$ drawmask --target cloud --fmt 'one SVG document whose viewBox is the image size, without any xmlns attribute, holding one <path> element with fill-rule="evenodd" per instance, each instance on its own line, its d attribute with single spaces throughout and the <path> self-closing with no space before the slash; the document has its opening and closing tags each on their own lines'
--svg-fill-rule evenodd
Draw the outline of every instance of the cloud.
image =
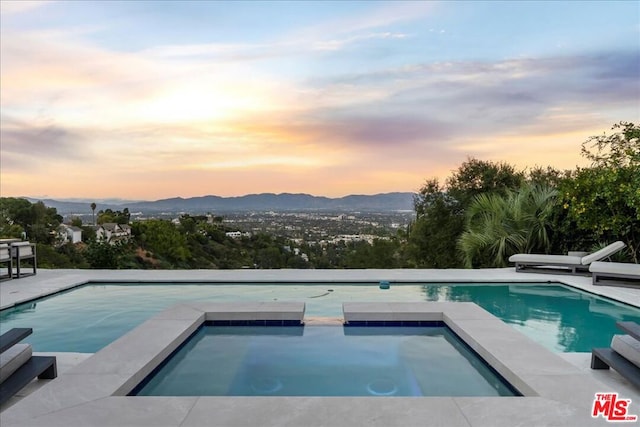
<svg viewBox="0 0 640 427">
<path fill-rule="evenodd" d="M 83 143 L 84 139 L 82 135 L 76 132 L 54 124 L 36 125 L 2 116 L 0 132 L 0 136 L 2 151 L 2 167 L 7 170 L 30 169 L 36 169 L 44 163 L 55 161 L 82 160 L 87 158 Z"/>
<path fill-rule="evenodd" d="M 437 6 L 431 2 L 398 2 L 381 3 L 363 12 L 346 12 L 339 18 L 326 21 L 313 25 L 306 25 L 302 28 L 295 28 L 275 35 L 270 39 L 256 43 L 219 43 L 173 44 L 156 46 L 143 50 L 141 54 L 159 58 L 190 58 L 194 60 L 216 60 L 236 62 L 271 60 L 279 58 L 310 56 L 319 53 L 335 52 L 366 43 L 384 40 L 389 41 L 410 39 L 411 35 L 403 32 L 391 30 L 392 26 L 417 20 L 429 15 Z"/>
<path fill-rule="evenodd" d="M 55 1 L 35 1 L 33 0 L 29 1 L 25 0 L 15 1 L 4 0 L 0 2 L 0 12 L 4 15 L 10 15 L 22 13 L 30 11 L 55 3 Z"/>
<path fill-rule="evenodd" d="M 447 130 L 443 123 L 421 116 L 381 114 L 362 115 L 357 110 L 350 113 L 338 114 L 333 111 L 314 111 L 296 118 L 297 125 L 288 127 L 296 134 L 305 135 L 316 142 L 319 147 L 341 147 L 358 152 L 369 150 L 379 153 L 386 150 L 393 151 L 400 149 L 408 149 L 434 141 L 443 142 L 447 137 Z"/>
<path fill-rule="evenodd" d="M 277 106 L 273 99 L 282 99 L 282 84 L 255 75 L 254 71 L 243 67 L 227 66 L 223 64 L 162 59 L 143 55 L 110 51 L 69 39 L 60 34 L 47 38 L 38 33 L 26 34 L 10 34 L 2 37 L 3 77 L 2 109 L 29 121 L 38 113 L 34 110 L 43 108 L 56 116 L 58 123 L 73 126 L 80 122 L 84 125 L 103 129 L 117 123 L 117 127 L 138 125 L 142 123 L 199 121 L 206 120 L 214 122 L 228 116 Z"/>
<path fill-rule="evenodd" d="M 366 93 L 376 89 L 377 99 L 369 99 L 361 105 L 355 105 L 359 110 L 378 111 L 388 115 L 400 114 L 426 118 L 441 123 L 441 129 L 449 127 L 452 135 L 465 131 L 495 132 L 496 123 L 508 128 L 525 125 L 539 117 L 547 117 L 548 112 L 560 106 L 580 111 L 596 102 L 603 103 L 609 107 L 637 107 L 640 90 L 634 70 L 640 60 L 638 52 L 612 52 L 605 54 L 582 55 L 559 57 L 514 59 L 495 62 L 464 61 L 444 63 L 428 63 L 376 71 L 369 73 L 346 74 L 331 78 L 317 79 L 309 83 L 325 89 L 347 87 L 355 94 L 361 87 Z"/>
<path fill-rule="evenodd" d="M 319 40 L 311 44 L 313 50 L 322 51 L 336 51 L 344 49 L 349 45 L 358 44 L 366 41 L 379 40 L 398 40 L 410 38 L 409 34 L 386 32 L 382 33 L 375 33 L 359 34 L 339 39 L 335 38 L 329 39 Z"/>
<path fill-rule="evenodd" d="M 154 85 L 153 71 L 157 69 L 157 65 L 128 54 L 107 51 L 80 43 L 62 36 L 44 36 L 38 33 L 22 34 L 3 32 L 1 44 L 2 54 L 2 75 L 3 87 L 2 106 L 5 111 L 12 110 L 14 115 L 21 114 L 23 120 L 33 118 L 25 115 L 36 106 L 46 105 L 49 110 L 56 112 L 58 120 L 83 121 L 90 123 L 99 117 L 102 121 L 105 117 L 95 111 L 106 107 L 117 113 L 117 109 L 111 108 L 115 104 L 125 105 L 133 98 L 147 95 Z M 171 75 L 171 68 L 167 67 L 166 73 Z"/>
<path fill-rule="evenodd" d="M 293 55 L 302 52 L 302 44 L 291 42 L 274 42 L 272 43 L 210 43 L 188 44 L 175 44 L 156 46 L 145 49 L 139 53 L 143 55 L 158 58 L 188 58 L 204 60 L 209 60 L 216 59 L 230 61 L 252 61 L 261 60 Z"/>
<path fill-rule="evenodd" d="M 442 124 L 424 117 L 397 116 L 381 116 L 375 117 L 346 117 L 330 124 L 332 136 L 340 135 L 343 141 L 352 141 L 362 144 L 363 148 L 374 149 L 389 147 L 393 150 L 400 146 L 418 142 L 424 142 L 436 140 L 446 137 L 447 132 Z"/>
<path fill-rule="evenodd" d="M 369 33 L 373 30 L 390 27 L 398 24 L 415 21 L 430 15 L 438 5 L 433 2 L 420 2 L 410 1 L 408 2 L 385 2 L 377 3 L 375 7 L 356 13 L 346 14 L 338 18 L 326 21 L 300 29 L 295 30 L 285 36 L 290 39 L 316 40 L 326 38 L 327 34 L 339 35 L 356 34 L 363 32 Z"/>
<path fill-rule="evenodd" d="M 409 39 L 411 35 L 403 33 L 385 31 L 387 32 L 359 33 L 341 37 L 322 35 L 307 39 L 296 39 L 257 43 L 237 43 L 233 44 L 223 43 L 178 44 L 157 46 L 143 50 L 141 54 L 149 57 L 162 59 L 189 58 L 194 61 L 227 61 L 232 63 L 239 62 L 269 61 L 282 58 L 307 57 L 320 53 L 336 52 L 351 48 L 367 43 L 384 40 L 389 41 Z"/>
</svg>

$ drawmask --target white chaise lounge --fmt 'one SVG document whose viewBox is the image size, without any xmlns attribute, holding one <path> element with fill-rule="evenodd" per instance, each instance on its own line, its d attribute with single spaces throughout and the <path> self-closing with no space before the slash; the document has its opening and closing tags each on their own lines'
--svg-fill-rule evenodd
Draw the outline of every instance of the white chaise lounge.
<svg viewBox="0 0 640 427">
<path fill-rule="evenodd" d="M 593 262 L 589 267 L 589 271 L 592 273 L 593 285 L 605 285 L 628 286 L 635 286 L 640 287 L 640 264 L 609 262 Z"/>
<path fill-rule="evenodd" d="M 582 257 L 577 256 L 561 255 L 527 254 L 518 254 L 512 255 L 509 259 L 510 262 L 515 263 L 516 272 L 523 272 L 527 271 L 534 272 L 549 272 L 560 273 L 565 272 L 575 274 L 579 272 L 587 272 L 589 266 L 592 262 L 604 259 L 623 249 L 626 245 L 621 241 L 617 241 L 597 251 Z"/>
</svg>

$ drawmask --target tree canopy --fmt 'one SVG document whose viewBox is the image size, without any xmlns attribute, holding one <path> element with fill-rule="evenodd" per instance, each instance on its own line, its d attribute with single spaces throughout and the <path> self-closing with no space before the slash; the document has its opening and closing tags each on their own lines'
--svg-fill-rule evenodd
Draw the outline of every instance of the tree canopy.
<svg viewBox="0 0 640 427">
<path fill-rule="evenodd" d="M 49 244 L 53 243 L 55 236 L 50 232 L 57 228 L 62 222 L 63 218 L 58 214 L 55 208 L 47 207 L 40 201 L 33 203 L 23 198 L 0 198 L 0 235 L 8 237 L 25 237 L 35 242 Z"/>
<path fill-rule="evenodd" d="M 415 198 L 416 221 L 412 226 L 409 235 L 409 244 L 415 265 L 424 267 L 505 266 L 509 255 L 515 252 L 563 253 L 569 250 L 593 250 L 613 241 L 622 240 L 627 244 L 627 252 L 621 259 L 638 263 L 640 256 L 640 128 L 633 123 L 621 122 L 613 126 L 612 133 L 590 137 L 582 144 L 581 155 L 591 161 L 591 166 L 562 172 L 550 167 L 535 167 L 528 172 L 520 171 L 505 163 L 496 163 L 470 158 L 456 169 L 441 188 L 437 180 L 428 180 Z"/>
<path fill-rule="evenodd" d="M 515 253 L 547 252 L 551 245 L 550 231 L 552 214 L 556 201 L 557 191 L 549 187 L 544 187 L 533 184 L 526 184 L 517 191 L 509 190 L 504 196 L 497 193 L 487 193 L 477 196 L 470 205 L 466 217 L 466 227 L 459 240 L 459 245 L 464 258 L 466 267 L 505 267 L 509 256 Z"/>
<path fill-rule="evenodd" d="M 560 186 L 563 197 L 562 206 L 566 213 L 566 219 L 580 229 L 589 231 L 593 241 L 606 242 L 614 240 L 624 240 L 631 258 L 636 264 L 640 259 L 640 127 L 631 123 L 622 122 L 613 126 L 611 134 L 591 137 L 582 144 L 582 155 L 593 162 L 590 167 L 579 168 L 568 178 L 562 182 Z"/>
</svg>

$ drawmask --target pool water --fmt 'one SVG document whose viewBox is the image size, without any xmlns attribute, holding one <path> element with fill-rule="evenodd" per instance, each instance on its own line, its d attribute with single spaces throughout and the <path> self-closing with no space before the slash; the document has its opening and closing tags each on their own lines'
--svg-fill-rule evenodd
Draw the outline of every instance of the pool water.
<svg viewBox="0 0 640 427">
<path fill-rule="evenodd" d="M 199 329 L 172 357 L 132 394 L 140 396 L 515 396 L 514 391 L 497 376 L 446 327 L 358 327 L 318 326 L 296 327 L 206 326 Z"/>
<path fill-rule="evenodd" d="M 32 327 L 34 332 L 24 342 L 31 343 L 35 351 L 83 352 L 94 353 L 169 306 L 182 301 L 297 301 L 306 303 L 306 316 L 342 317 L 342 303 L 354 301 L 378 302 L 385 301 L 465 301 L 474 302 L 539 343 L 556 352 L 590 352 L 593 347 L 609 347 L 613 334 L 620 333 L 614 324 L 619 320 L 640 322 L 640 309 L 619 303 L 561 285 L 539 284 L 392 284 L 389 290 L 381 290 L 377 284 L 302 284 L 190 284 L 186 283 L 148 284 L 99 284 L 93 283 L 0 312 L 0 334 L 14 327 Z"/>
</svg>

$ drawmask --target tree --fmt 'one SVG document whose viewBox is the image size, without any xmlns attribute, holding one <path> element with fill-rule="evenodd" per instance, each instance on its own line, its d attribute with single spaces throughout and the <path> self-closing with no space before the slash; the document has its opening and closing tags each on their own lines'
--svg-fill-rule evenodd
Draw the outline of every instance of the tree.
<svg viewBox="0 0 640 427">
<path fill-rule="evenodd" d="M 121 224 L 128 224 L 130 221 L 130 214 L 128 208 L 124 208 L 123 211 L 114 211 L 108 207 L 106 210 L 98 212 L 98 218 L 97 220 L 98 224 L 112 223 Z"/>
<path fill-rule="evenodd" d="M 463 211 L 461 203 L 449 195 L 444 188 L 441 188 L 437 179 L 427 180 L 414 199 L 414 206 L 416 213 L 416 219 L 408 232 L 408 251 L 410 263 L 421 268 L 449 268 L 461 266 L 460 258 L 455 243 L 463 229 Z"/>
<path fill-rule="evenodd" d="M 525 176 L 523 172 L 516 171 L 514 167 L 504 162 L 495 163 L 472 158 L 468 158 L 446 181 L 446 185 L 447 193 L 456 200 L 464 207 L 468 206 L 477 195 L 489 192 L 496 192 L 503 195 L 509 190 L 513 190 L 518 188 L 523 184 Z"/>
<path fill-rule="evenodd" d="M 94 227 L 96 225 L 95 216 L 95 210 L 97 207 L 96 203 L 94 202 L 93 201 L 90 205 L 90 206 L 92 210 L 92 217 Z"/>
<path fill-rule="evenodd" d="M 549 166 L 545 168 L 537 166 L 530 170 L 526 181 L 534 185 L 551 187 L 556 189 L 566 174 L 570 174 L 567 171 L 563 172 Z"/>
<path fill-rule="evenodd" d="M 31 219 L 32 222 L 26 226 L 28 235 L 30 240 L 40 243 L 52 244 L 55 239 L 56 232 L 63 220 L 62 216 L 58 215 L 56 208 L 46 207 L 42 201 L 38 201 L 32 205 L 31 212 L 32 212 Z"/>
<path fill-rule="evenodd" d="M 39 201 L 33 204 L 26 199 L 18 198 L 0 198 L 0 231 L 3 236 L 14 237 L 22 237 L 22 233 L 25 233 L 28 239 L 34 242 L 48 244 L 53 243 L 56 230 L 61 223 L 63 218 L 57 214 L 57 209 L 45 206 L 43 202 Z"/>
<path fill-rule="evenodd" d="M 502 195 L 521 186 L 525 179 L 525 174 L 506 163 L 497 163 L 469 158 L 446 180 L 444 187 L 441 187 L 437 179 L 428 180 L 418 193 L 414 201 L 414 208 L 416 212 L 416 219 L 409 234 L 409 254 L 416 266 L 431 268 L 448 268 L 461 266 L 461 257 L 456 244 L 463 230 L 465 211 L 476 197 L 482 194 L 491 193 Z"/>
<path fill-rule="evenodd" d="M 592 162 L 592 167 L 610 167 L 614 168 L 627 167 L 638 167 L 640 164 L 640 125 L 636 125 L 632 123 L 623 121 L 612 126 L 612 130 L 617 131 L 609 135 L 604 134 L 602 135 L 589 137 L 582 145 L 581 154 Z"/>
<path fill-rule="evenodd" d="M 87 241 L 95 240 L 97 236 L 96 230 L 94 226 L 90 226 L 85 225 L 81 226 L 82 230 L 82 232 L 83 240 L 89 242 Z"/>
<path fill-rule="evenodd" d="M 157 257 L 165 259 L 177 267 L 186 262 L 190 256 L 190 252 L 187 246 L 186 237 L 178 231 L 177 227 L 169 221 L 157 219 L 143 221 L 137 221 L 133 223 L 132 231 L 135 238 L 139 245 L 145 250 L 150 252 Z"/>
<path fill-rule="evenodd" d="M 198 218 L 185 214 L 180 216 L 180 224 L 179 228 L 182 233 L 187 234 L 193 234 L 197 232 L 198 224 Z"/>
<path fill-rule="evenodd" d="M 116 243 L 114 244 L 102 241 L 94 240 L 88 243 L 85 253 L 85 256 L 91 268 L 95 268 L 116 269 L 120 267 L 121 261 L 125 254 L 126 246 L 120 243 Z"/>
<path fill-rule="evenodd" d="M 378 239 L 374 239 L 371 244 L 366 241 L 353 242 L 347 245 L 348 251 L 345 262 L 348 268 L 376 268 L 381 269 L 396 268 L 400 268 L 399 251 L 399 245 L 397 240 Z"/>
<path fill-rule="evenodd" d="M 640 263 L 640 127 L 631 123 L 621 122 L 612 127 L 613 133 L 609 135 L 594 136 L 587 139 L 582 146 L 582 155 L 592 162 L 590 167 L 578 169 L 561 184 L 563 199 L 563 207 L 566 213 L 566 220 L 582 230 L 589 230 L 592 234 L 593 243 L 603 243 L 622 239 L 627 245 L 629 257 L 633 262 Z"/>
<path fill-rule="evenodd" d="M 26 226 L 31 222 L 31 204 L 28 200 L 20 198 L 0 198 L 0 236 L 5 237 L 10 237 L 19 238 L 23 232 L 26 232 Z"/>
<path fill-rule="evenodd" d="M 56 248 L 50 245 L 42 244 L 37 244 L 37 255 L 38 267 L 45 268 L 89 268 L 90 266 L 84 255 L 85 250 L 81 250 L 71 243 L 66 243 Z"/>
<path fill-rule="evenodd" d="M 264 269 L 283 268 L 283 255 L 280 250 L 276 247 L 270 246 L 271 247 L 261 248 L 257 250 L 254 259 L 255 264 L 257 268 Z"/>
<path fill-rule="evenodd" d="M 493 193 L 482 194 L 476 197 L 467 212 L 465 229 L 458 242 L 463 255 L 466 267 L 506 267 L 508 257 L 515 253 L 546 252 L 550 245 L 551 217 L 553 213 L 557 194 L 555 189 L 528 184 L 517 191 L 510 191 L 504 195 Z"/>
</svg>

